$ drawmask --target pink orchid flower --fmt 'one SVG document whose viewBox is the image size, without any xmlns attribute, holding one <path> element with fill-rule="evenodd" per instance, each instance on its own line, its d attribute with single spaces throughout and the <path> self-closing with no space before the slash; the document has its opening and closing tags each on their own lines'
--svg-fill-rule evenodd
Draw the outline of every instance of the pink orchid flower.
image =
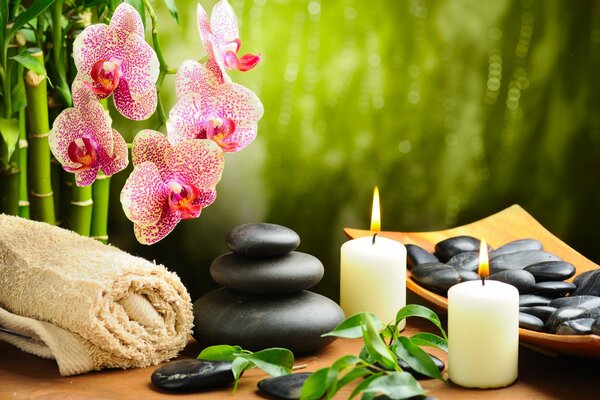
<svg viewBox="0 0 600 400">
<path fill-rule="evenodd" d="M 216 198 L 215 186 L 220 180 L 224 165 L 224 154 L 214 142 L 207 140 L 192 140 L 184 141 L 172 146 L 163 134 L 150 130 L 144 130 L 137 134 L 133 141 L 132 156 L 134 169 L 124 186 L 120 198 L 125 214 L 134 224 L 134 230 L 137 240 L 143 244 L 154 244 L 169 234 L 182 219 L 197 218 L 204 207 L 212 204 Z"/>
<path fill-rule="evenodd" d="M 136 10 L 130 5 L 122 2 L 116 9 L 109 25 L 103 24 L 97 24 L 86 27 L 73 43 L 73 56 L 78 72 L 75 80 L 82 82 L 100 99 L 113 95 L 116 109 L 124 116 L 133 120 L 145 120 L 153 114 L 157 105 L 157 96 L 155 84 L 159 74 L 159 63 L 155 52 L 145 41 L 142 21 Z"/>
<path fill-rule="evenodd" d="M 52 129 L 49 135 L 49 145 L 52 153 L 67 172 L 74 172 L 77 186 L 88 186 L 94 182 L 99 170 L 109 176 L 124 169 L 128 164 L 128 151 L 126 143 L 120 134 L 110 126 L 112 121 L 108 113 L 95 99 L 92 93 L 86 88 L 73 85 L 75 107 L 63 110 L 54 121 Z"/>
<path fill-rule="evenodd" d="M 209 56 L 209 63 L 214 59 L 225 81 L 229 80 L 225 72 L 225 68 L 243 71 L 247 71 L 253 68 L 259 62 L 261 58 L 260 54 L 255 55 L 251 54 L 245 54 L 240 57 L 237 55 L 241 46 L 241 42 L 239 38 L 239 32 L 236 15 L 233 9 L 227 0 L 220 0 L 213 8 L 210 22 L 207 14 L 203 7 L 199 4 L 197 10 L 198 27 L 203 44 Z"/>
<path fill-rule="evenodd" d="M 187 60 L 179 67 L 176 79 L 176 92 L 179 99 L 175 106 L 171 109 L 167 123 L 168 138 L 173 144 L 192 139 L 208 139 L 217 143 L 224 152 L 234 152 L 242 149 L 255 139 L 257 132 L 257 122 L 262 116 L 264 111 L 262 103 L 252 91 L 236 83 L 229 82 L 221 83 L 217 74 L 198 62 Z"/>
</svg>

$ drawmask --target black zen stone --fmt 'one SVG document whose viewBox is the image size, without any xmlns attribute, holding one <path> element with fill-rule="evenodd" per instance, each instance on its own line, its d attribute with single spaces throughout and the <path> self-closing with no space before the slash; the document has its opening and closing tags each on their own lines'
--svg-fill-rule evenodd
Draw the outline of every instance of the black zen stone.
<svg viewBox="0 0 600 400">
<path fill-rule="evenodd" d="M 227 385 L 234 381 L 234 377 L 231 368 L 232 363 L 223 361 L 208 361 L 192 359 L 188 359 L 170 362 L 156 369 L 151 376 L 151 380 L 154 385 L 159 388 L 168 391 L 191 391 L 208 389 L 220 387 Z"/>
<path fill-rule="evenodd" d="M 542 262 L 533 264 L 526 267 L 524 269 L 532 273 L 536 279 L 537 282 L 550 281 L 561 281 L 569 278 L 575 274 L 576 269 L 572 264 L 562 261 L 549 261 L 547 262 Z"/>
<path fill-rule="evenodd" d="M 201 344 L 210 345 L 230 343 L 255 351 L 271 347 L 285 347 L 296 353 L 304 353 L 317 350 L 333 341 L 334 337 L 321 337 L 321 335 L 332 330 L 345 318 L 340 306 L 326 297 L 307 291 L 284 295 L 259 296 L 246 294 L 222 288 L 207 294 L 194 302 L 194 336 Z"/>
<path fill-rule="evenodd" d="M 526 250 L 517 252 L 504 254 L 496 256 L 490 259 L 489 266 L 490 264 L 490 272 L 494 273 L 507 270 L 522 269 L 531 265 L 549 261 L 562 261 L 559 257 L 553 254 L 547 252 L 535 250 Z M 554 278 L 549 280 L 562 280 Z M 530 272 L 535 276 L 536 274 L 531 271 Z"/>
<path fill-rule="evenodd" d="M 525 329 L 537 331 L 544 331 L 544 321 L 537 317 L 520 311 L 519 316 L 519 327 Z"/>
<path fill-rule="evenodd" d="M 310 377 L 311 373 L 297 373 L 264 379 L 258 382 L 258 387 L 259 391 L 267 395 L 272 396 L 277 399 L 290 400 L 296 400 L 300 398 L 301 390 L 305 381 Z"/>
<path fill-rule="evenodd" d="M 254 257 L 269 257 L 283 255 L 288 253 L 296 249 L 300 242 L 300 238 L 296 232 L 286 227 L 280 225 L 267 223 L 251 223 L 238 226 L 229 233 L 226 238 L 226 245 L 232 251 L 243 256 Z"/>
<path fill-rule="evenodd" d="M 550 298 L 538 295 L 530 294 L 519 295 L 519 307 L 544 306 L 548 306 L 552 300 L 552 298 Z"/>
<path fill-rule="evenodd" d="M 520 294 L 526 294 L 531 292 L 536 282 L 534 276 L 530 273 L 526 271 L 522 270 L 507 270 L 491 274 L 489 277 L 490 280 L 495 280 L 509 284 L 513 286 L 518 290 Z"/>
<path fill-rule="evenodd" d="M 435 254 L 440 261 L 445 262 L 457 254 L 464 252 L 479 251 L 480 244 L 480 240 L 470 236 L 457 236 L 455 237 L 449 238 L 439 242 L 435 246 Z"/>
<path fill-rule="evenodd" d="M 505 254 L 511 253 L 528 250 L 543 250 L 543 244 L 537 240 L 533 239 L 520 239 L 508 243 L 490 252 L 490 257 L 494 258 L 493 257 Z"/>
<path fill-rule="evenodd" d="M 585 279 L 585 281 L 581 282 L 574 293 L 574 295 L 585 295 L 600 296 L 600 270 L 596 270 Z"/>
<path fill-rule="evenodd" d="M 592 332 L 592 334 L 599 335 L 600 337 L 600 317 L 596 317 L 594 321 L 591 328 Z"/>
<path fill-rule="evenodd" d="M 533 286 L 533 293 L 539 294 L 550 297 L 556 298 L 565 296 L 574 292 L 576 287 L 573 283 L 561 281 L 545 281 L 537 283 Z"/>
<path fill-rule="evenodd" d="M 479 265 L 479 252 L 464 252 L 456 255 L 451 258 L 447 263 L 449 265 L 466 269 L 472 271 L 477 272 Z"/>
<path fill-rule="evenodd" d="M 320 281 L 324 273 L 324 268 L 321 262 L 314 256 L 304 253 L 294 251 L 280 257 L 262 258 L 246 258 L 233 253 L 224 254 L 216 258 L 211 265 L 210 272 L 213 279 L 218 283 L 230 289 L 246 293 L 259 294 L 281 294 L 297 292 L 312 287 Z"/>
<path fill-rule="evenodd" d="M 411 271 L 412 278 L 424 287 L 437 293 L 445 295 L 450 287 L 461 282 L 479 279 L 478 274 L 472 271 L 467 270 L 440 263 L 427 263 L 414 267 Z"/>
<path fill-rule="evenodd" d="M 593 318 L 583 318 L 581 319 L 570 320 L 561 324 L 557 329 L 556 334 L 561 335 L 584 335 L 592 333 L 592 327 L 594 320 Z"/>
<path fill-rule="evenodd" d="M 410 367 L 410 365 L 400 358 L 398 358 L 398 365 L 401 367 L 403 371 L 411 373 L 416 379 L 431 379 L 431 377 L 422 374 L 416 371 Z M 433 355 L 428 353 L 434 363 L 440 372 L 444 370 L 446 364 L 442 360 L 437 357 Z"/>
<path fill-rule="evenodd" d="M 547 327 L 550 332 L 555 332 L 562 323 L 571 320 L 583 318 L 594 318 L 600 316 L 600 307 L 591 309 L 587 309 L 582 307 L 563 307 L 558 309 L 553 313 L 550 316 L 547 322 Z"/>
<path fill-rule="evenodd" d="M 546 322 L 552 313 L 558 309 L 550 306 L 532 306 L 530 307 L 520 307 L 520 312 L 528 314 L 536 317 L 540 319 L 545 322 Z"/>
<path fill-rule="evenodd" d="M 410 270 L 415 266 L 426 263 L 439 262 L 436 256 L 430 253 L 426 250 L 416 245 L 412 244 L 407 244 L 405 245 L 407 252 L 407 265 Z"/>
<path fill-rule="evenodd" d="M 590 270 L 579 274 L 573 279 L 573 283 L 578 287 L 582 285 L 582 284 L 593 274 L 598 270 Z"/>
<path fill-rule="evenodd" d="M 551 307 L 560 308 L 572 306 L 576 307 L 580 307 L 588 309 L 592 309 L 600 307 L 600 297 L 583 295 L 584 296 L 572 296 L 561 298 L 554 299 L 550 304 Z"/>
</svg>

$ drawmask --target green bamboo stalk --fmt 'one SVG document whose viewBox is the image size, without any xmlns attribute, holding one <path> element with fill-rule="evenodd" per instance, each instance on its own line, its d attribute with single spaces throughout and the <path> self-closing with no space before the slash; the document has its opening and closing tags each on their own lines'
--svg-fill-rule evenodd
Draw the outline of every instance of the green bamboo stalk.
<svg viewBox="0 0 600 400">
<path fill-rule="evenodd" d="M 51 163 L 51 178 L 52 190 L 54 194 L 54 208 L 56 223 L 56 225 L 61 226 L 64 224 L 65 207 L 63 203 L 63 199 L 65 195 L 65 191 L 61 186 L 63 183 L 63 169 L 59 162 L 52 156 Z"/>
<path fill-rule="evenodd" d="M 48 143 L 49 128 L 48 115 L 47 78 L 30 70 L 26 70 L 24 79 L 27 98 L 26 112 L 27 116 L 27 137 L 29 144 L 28 158 L 30 213 L 32 219 L 55 225 L 54 205 L 50 169 L 50 151 Z M 43 51 L 37 49 L 30 49 L 30 55 L 44 63 Z"/>
<path fill-rule="evenodd" d="M 20 178 L 19 176 L 20 172 L 18 165 L 15 161 L 19 155 L 18 149 L 15 150 L 7 167 L 0 170 L 0 213 L 3 213 L 13 215 L 19 215 L 19 194 Z M 1 147 L 5 144 L 0 139 L 0 151 L 2 151 Z"/>
<path fill-rule="evenodd" d="M 107 229 L 108 221 L 110 186 L 110 177 L 103 174 L 99 173 L 95 181 L 92 186 L 92 193 L 93 205 L 91 227 L 91 237 L 104 243 L 108 243 L 108 234 Z"/>
<path fill-rule="evenodd" d="M 19 205 L 19 216 L 26 218 L 30 218 L 30 210 L 29 208 L 30 204 L 28 198 L 27 175 L 27 164 L 28 142 L 26 138 L 26 126 L 25 122 L 26 120 L 25 109 L 21 109 L 19 112 L 19 140 L 18 144 L 19 148 L 19 161 L 21 173 L 20 174 L 20 186 L 19 193 L 20 191 Z"/>
<path fill-rule="evenodd" d="M 76 185 L 75 182 L 74 174 L 67 174 L 69 178 L 71 192 L 71 196 L 67 213 L 67 224 L 68 228 L 83 236 L 90 236 L 93 206 L 92 193 L 92 185 L 81 187 Z"/>
</svg>

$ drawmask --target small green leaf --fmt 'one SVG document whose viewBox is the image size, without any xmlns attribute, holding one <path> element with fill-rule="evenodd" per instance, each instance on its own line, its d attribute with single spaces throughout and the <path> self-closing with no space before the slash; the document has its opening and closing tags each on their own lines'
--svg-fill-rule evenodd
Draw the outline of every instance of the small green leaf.
<svg viewBox="0 0 600 400">
<path fill-rule="evenodd" d="M 249 361 L 241 357 L 238 357 L 233 360 L 231 369 L 234 376 L 234 381 L 233 394 L 235 394 L 238 386 L 239 380 L 244 371 L 253 367 L 253 364 Z"/>
<path fill-rule="evenodd" d="M 368 364 L 374 364 L 376 361 L 369 353 L 366 347 L 364 346 L 363 346 L 360 351 L 359 356 L 362 360 Z"/>
<path fill-rule="evenodd" d="M 237 346 L 221 345 L 216 345 L 205 348 L 198 356 L 197 359 L 216 361 L 233 361 L 242 351 L 241 347 Z"/>
<path fill-rule="evenodd" d="M 327 389 L 326 382 L 329 368 L 322 368 L 311 374 L 308 378 L 304 383 L 301 390 L 300 400 L 317 400 L 322 398 L 325 393 Z"/>
<path fill-rule="evenodd" d="M 409 338 L 401 336 L 393 345 L 392 348 L 396 354 L 410 366 L 414 370 L 422 374 L 430 377 L 439 379 L 445 382 L 445 380 L 442 376 L 438 368 L 433 361 L 430 355 L 412 342 Z"/>
<path fill-rule="evenodd" d="M 350 371 L 337 381 L 337 386 L 338 390 L 348 384 L 357 379 L 373 373 L 373 372 L 365 367 L 356 367 Z"/>
<path fill-rule="evenodd" d="M 46 72 L 45 68 L 43 64 L 39 59 L 34 57 L 28 52 L 22 52 L 22 53 L 12 57 L 9 57 L 19 63 L 29 70 L 30 70 L 41 76 L 46 76 Z"/>
<path fill-rule="evenodd" d="M 421 332 L 414 335 L 410 338 L 413 343 L 419 346 L 430 346 L 438 348 L 448 353 L 448 345 L 447 340 L 437 335 L 425 332 Z"/>
<path fill-rule="evenodd" d="M 343 321 L 335 328 L 331 332 L 323 334 L 322 336 L 332 336 L 345 338 L 349 338 L 353 339 L 362 337 L 362 333 L 361 324 L 364 319 L 364 315 L 369 315 L 372 319 L 375 325 L 377 331 L 383 330 L 383 325 L 375 315 L 371 313 L 366 313 L 362 312 L 354 315 L 348 318 Z"/>
<path fill-rule="evenodd" d="M 7 150 L 7 154 L 0 154 L 0 159 L 6 157 L 6 161 L 8 162 L 12 156 L 15 151 L 16 145 L 19 139 L 19 124 L 18 119 L 14 118 L 10 119 L 0 118 L 0 134 L 5 143 Z"/>
<path fill-rule="evenodd" d="M 293 367 L 294 359 L 293 353 L 290 350 L 282 348 L 271 348 L 250 354 L 244 354 L 240 356 L 247 360 L 251 361 L 255 366 L 272 376 L 279 376 L 291 373 L 291 368 Z"/>
<path fill-rule="evenodd" d="M 179 24 L 179 20 L 178 11 L 175 3 L 174 0 L 163 0 L 168 10 L 172 17 L 176 20 L 177 24 Z"/>
<path fill-rule="evenodd" d="M 27 7 L 23 13 L 19 14 L 10 28 L 8 32 L 4 38 L 4 44 L 5 48 L 7 47 L 14 34 L 30 21 L 35 19 L 39 15 L 43 13 L 49 6 L 53 4 L 57 0 L 36 0 Z"/>
<path fill-rule="evenodd" d="M 363 323 L 361 327 L 363 331 L 363 337 L 366 348 L 370 356 L 386 368 L 392 370 L 398 370 L 397 359 L 395 354 L 388 347 L 380 336 L 370 315 L 364 313 L 363 318 Z"/>
<path fill-rule="evenodd" d="M 436 325 L 442 333 L 443 337 L 447 340 L 447 336 L 437 315 L 431 310 L 426 307 L 414 304 L 406 306 L 399 310 L 396 316 L 396 324 L 405 319 L 409 317 L 419 317 L 424 318 L 430 321 Z"/>
<path fill-rule="evenodd" d="M 367 378 L 355 387 L 350 396 L 349 399 L 350 400 L 367 388 L 370 384 L 372 382 L 376 379 L 380 378 L 383 374 L 384 373 L 377 373 Z"/>
<path fill-rule="evenodd" d="M 384 395 L 392 399 L 405 399 L 426 394 L 424 390 L 411 374 L 404 372 L 394 372 L 387 375 L 378 377 L 370 381 L 362 391 L 367 394 L 371 393 L 379 395 Z"/>
</svg>

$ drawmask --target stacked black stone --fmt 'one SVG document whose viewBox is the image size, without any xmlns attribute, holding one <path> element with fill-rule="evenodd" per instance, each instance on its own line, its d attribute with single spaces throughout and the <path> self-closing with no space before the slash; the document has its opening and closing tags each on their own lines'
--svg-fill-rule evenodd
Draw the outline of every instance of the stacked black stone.
<svg viewBox="0 0 600 400">
<path fill-rule="evenodd" d="M 323 265 L 318 259 L 308 254 L 294 251 L 300 243 L 299 234 L 288 228 L 276 224 L 259 223 L 238 226 L 228 234 L 226 244 L 232 252 L 220 256 L 214 260 L 210 268 L 211 275 L 216 282 L 224 286 L 196 300 L 194 304 L 194 338 L 204 345 L 224 344 L 237 345 L 253 351 L 271 347 L 285 347 L 296 353 L 304 353 L 317 350 L 333 341 L 334 337 L 321 337 L 321 335 L 332 330 L 345 318 L 340 307 L 328 298 L 306 290 L 319 282 L 324 274 Z"/>
</svg>

